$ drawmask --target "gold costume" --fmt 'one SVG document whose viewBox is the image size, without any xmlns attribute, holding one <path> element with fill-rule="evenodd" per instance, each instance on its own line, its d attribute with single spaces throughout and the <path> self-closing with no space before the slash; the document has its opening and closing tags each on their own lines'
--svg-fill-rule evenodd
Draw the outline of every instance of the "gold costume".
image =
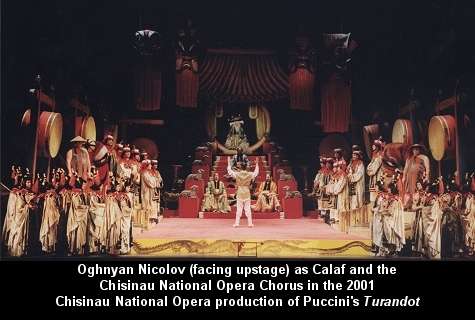
<svg viewBox="0 0 475 320">
<path fill-rule="evenodd" d="M 215 181 L 213 180 L 208 182 L 204 196 L 203 201 L 202 207 L 202 211 L 211 211 L 228 212 L 232 211 L 227 200 L 227 196 L 226 189 L 222 181 Z"/>
<path fill-rule="evenodd" d="M 258 194 L 257 202 L 253 209 L 259 212 L 269 211 L 273 211 L 276 209 L 280 209 L 280 203 L 278 199 L 277 192 L 277 187 L 275 181 L 264 181 L 260 183 L 257 194 Z"/>
</svg>

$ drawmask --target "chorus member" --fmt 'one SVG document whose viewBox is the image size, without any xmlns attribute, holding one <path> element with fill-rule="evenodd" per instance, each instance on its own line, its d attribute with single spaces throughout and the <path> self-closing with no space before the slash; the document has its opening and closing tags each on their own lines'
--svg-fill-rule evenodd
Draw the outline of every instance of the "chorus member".
<svg viewBox="0 0 475 320">
<path fill-rule="evenodd" d="M 140 187 L 141 184 L 140 179 L 140 170 L 141 166 L 140 153 L 139 149 L 133 147 L 132 152 L 132 173 L 131 177 L 132 183 L 130 187 L 133 198 L 133 205 L 132 220 L 134 225 L 141 226 L 143 227 L 144 225 L 141 213 L 142 205 L 141 206 Z"/>
<path fill-rule="evenodd" d="M 5 247 L 9 242 L 11 231 L 12 226 L 14 222 L 17 199 L 19 195 L 22 188 L 22 177 L 21 168 L 12 167 L 11 177 L 13 181 L 13 186 L 9 193 L 9 195 L 6 208 L 6 212 L 3 225 L 2 234 L 2 243 Z"/>
<path fill-rule="evenodd" d="M 475 187 L 467 194 L 465 205 L 465 209 L 463 217 L 462 216 L 464 226 L 465 240 L 465 244 L 468 249 L 469 254 L 473 255 L 475 252 Z"/>
<path fill-rule="evenodd" d="M 88 194 L 89 205 L 88 230 L 88 243 L 89 253 L 93 254 L 97 254 L 101 253 L 102 246 L 101 237 L 103 233 L 104 222 L 105 202 L 105 197 L 98 184 L 93 184 L 89 193 Z"/>
<path fill-rule="evenodd" d="M 343 150 L 340 148 L 335 148 L 334 151 L 334 161 L 337 166 L 342 168 L 343 171 L 346 171 L 347 164 L 345 159 L 343 157 Z"/>
<path fill-rule="evenodd" d="M 277 193 L 277 187 L 276 183 L 272 180 L 271 175 L 267 172 L 265 181 L 261 182 L 258 188 L 257 195 L 257 200 L 256 205 L 252 208 L 258 212 L 266 212 L 280 211 L 281 208 Z"/>
<path fill-rule="evenodd" d="M 101 240 L 101 244 L 105 252 L 112 255 L 117 255 L 120 250 L 121 242 L 120 238 L 121 234 L 122 218 L 122 212 L 120 204 L 123 196 L 120 192 L 120 187 L 117 186 L 120 184 L 112 179 L 108 192 L 105 197 L 105 205 L 103 222 Z"/>
<path fill-rule="evenodd" d="M 394 255 L 401 251 L 405 243 L 404 213 L 401 199 L 398 194 L 396 183 L 393 181 L 390 185 L 388 190 L 379 193 L 375 203 L 372 227 L 373 236 L 372 234 L 373 242 L 378 249 L 377 255 L 381 256 Z"/>
<path fill-rule="evenodd" d="M 372 155 L 371 160 L 367 167 L 366 171 L 369 177 L 370 202 L 374 202 L 376 198 L 377 194 L 377 190 L 376 183 L 380 180 L 383 175 L 382 165 L 383 151 L 384 144 L 381 138 L 373 141 L 372 148 Z"/>
<path fill-rule="evenodd" d="M 158 165 L 158 161 L 157 159 L 153 159 L 152 161 L 151 159 L 152 167 L 152 174 L 156 181 L 156 186 L 153 197 L 153 204 L 151 213 L 151 217 L 153 218 L 156 223 L 158 223 L 158 219 L 160 214 L 160 189 L 163 188 L 163 180 L 159 171 Z"/>
<path fill-rule="evenodd" d="M 51 188 L 48 188 L 44 195 L 44 199 L 42 219 L 41 223 L 40 232 L 40 239 L 42 251 L 46 253 L 53 253 L 56 251 L 56 247 L 58 239 L 58 228 L 60 217 L 60 212 L 58 195 L 56 192 L 54 184 L 51 184 Z"/>
<path fill-rule="evenodd" d="M 406 160 L 404 169 L 403 174 L 403 178 L 404 192 L 410 195 L 414 194 L 416 191 L 416 184 L 418 180 L 427 181 L 429 175 L 428 174 L 429 169 L 425 161 L 425 157 L 423 157 L 422 152 L 425 147 L 419 144 L 413 144 L 409 150 L 410 154 Z"/>
<path fill-rule="evenodd" d="M 363 158 L 363 153 L 360 151 L 353 151 L 351 163 L 348 167 L 348 172 L 349 190 L 351 198 L 350 201 L 350 209 L 357 209 L 361 208 L 364 204 L 365 182 L 365 170 L 362 158 Z"/>
<path fill-rule="evenodd" d="M 202 207 L 202 211 L 212 211 L 224 213 L 232 211 L 228 202 L 226 189 L 224 183 L 219 180 L 219 174 L 215 173 L 210 179 L 207 185 L 206 189 L 206 193 L 204 197 Z"/>
<path fill-rule="evenodd" d="M 333 199 L 332 198 L 333 204 L 332 209 L 330 209 L 330 222 L 338 224 L 342 218 L 346 215 L 350 208 L 348 188 L 348 180 L 346 172 L 345 173 L 346 164 L 340 160 L 333 163 L 334 169 L 331 182 L 327 185 L 326 190 L 327 194 L 332 195 Z"/>
<path fill-rule="evenodd" d="M 80 136 L 76 136 L 71 142 L 74 146 L 66 153 L 66 163 L 68 171 L 68 175 L 70 176 L 76 173 L 79 178 L 83 179 L 83 181 L 87 181 L 91 166 L 89 154 L 85 147 L 86 140 Z"/>
<path fill-rule="evenodd" d="M 134 161 L 131 157 L 131 151 L 130 147 L 127 146 L 122 148 L 122 156 L 120 160 L 118 165 L 117 176 L 122 179 L 125 180 L 130 180 L 132 176 Z"/>
<path fill-rule="evenodd" d="M 86 252 L 87 242 L 86 240 L 87 236 L 88 213 L 89 209 L 86 199 L 86 195 L 83 191 L 82 186 L 82 181 L 73 176 L 69 184 L 73 186 L 66 194 L 67 197 L 66 202 L 67 228 L 66 232 L 67 236 L 68 251 L 70 255 L 82 255 Z"/>
<path fill-rule="evenodd" d="M 158 185 L 157 183 L 157 179 L 152 169 L 152 164 L 150 160 L 142 160 L 142 168 L 140 173 L 141 189 L 141 198 L 142 208 L 145 219 L 145 223 L 149 224 L 149 220 L 154 218 L 152 215 L 154 211 L 154 199 Z"/>
<path fill-rule="evenodd" d="M 21 185 L 21 189 L 16 193 L 14 213 L 10 227 L 7 247 L 9 255 L 14 256 L 23 256 L 27 254 L 28 250 L 28 237 L 30 214 L 35 208 L 35 200 L 36 196 L 33 190 L 33 184 L 32 177 L 28 172 L 23 175 Z"/>
<path fill-rule="evenodd" d="M 248 220 L 248 227 L 253 227 L 251 208 L 251 198 L 250 187 L 252 182 L 257 176 L 259 172 L 259 166 L 257 160 L 254 171 L 252 172 L 247 171 L 247 167 L 245 162 L 240 162 L 239 168 L 236 170 L 232 169 L 231 164 L 230 158 L 228 156 L 228 162 L 227 171 L 228 175 L 235 179 L 236 181 L 237 190 L 236 194 L 237 206 L 236 218 L 233 227 L 238 227 L 240 223 L 240 219 L 243 211 L 244 210 Z"/>
</svg>

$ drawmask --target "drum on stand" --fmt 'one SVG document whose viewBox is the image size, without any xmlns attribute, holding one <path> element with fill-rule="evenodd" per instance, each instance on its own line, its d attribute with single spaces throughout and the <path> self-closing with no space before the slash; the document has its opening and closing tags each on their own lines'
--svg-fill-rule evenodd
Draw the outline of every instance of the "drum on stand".
<svg viewBox="0 0 475 320">
<path fill-rule="evenodd" d="M 95 141 L 96 139 L 96 126 L 94 118 L 91 116 L 85 116 L 83 117 L 76 117 L 75 120 L 75 136 L 80 136 L 86 139 Z"/>
<path fill-rule="evenodd" d="M 395 143 L 400 143 L 410 145 L 414 144 L 413 131 L 412 124 L 410 120 L 404 119 L 397 119 L 394 124 L 392 132 L 392 142 Z"/>
<path fill-rule="evenodd" d="M 368 157 L 371 158 L 372 154 L 372 147 L 374 140 L 378 139 L 380 135 L 379 132 L 379 125 L 377 124 L 371 124 L 373 125 L 364 126 L 363 129 L 363 135 L 366 152 Z"/>
<path fill-rule="evenodd" d="M 61 114 L 53 112 L 47 112 L 45 111 L 41 113 L 38 125 L 38 150 L 42 156 L 47 157 L 55 158 L 59 151 L 61 144 L 62 139 L 63 119 Z"/>
<path fill-rule="evenodd" d="M 430 121 L 429 126 L 428 133 L 429 145 L 431 153 L 434 159 L 438 161 L 445 159 L 450 159 L 455 157 L 456 143 L 456 137 L 455 132 L 456 122 L 454 117 L 450 115 L 445 115 L 441 116 L 433 116 Z"/>
</svg>

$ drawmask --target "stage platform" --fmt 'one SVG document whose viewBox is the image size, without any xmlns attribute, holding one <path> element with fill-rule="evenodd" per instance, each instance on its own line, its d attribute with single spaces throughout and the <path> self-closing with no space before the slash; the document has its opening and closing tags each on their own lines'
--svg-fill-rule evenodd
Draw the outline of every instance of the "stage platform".
<svg viewBox="0 0 475 320">
<path fill-rule="evenodd" d="M 164 218 L 160 223 L 148 230 L 134 229 L 134 244 L 131 255 L 140 256 L 175 257 L 256 257 L 269 258 L 276 257 L 299 258 L 330 257 L 367 257 L 373 255 L 370 251 L 371 243 L 368 227 L 348 234 L 338 231 L 326 224 L 320 219 L 303 218 L 290 220 L 268 219 L 254 220 L 254 228 L 247 228 L 247 220 L 241 219 L 241 227 L 232 228 L 233 221 L 228 219 L 194 219 Z"/>
</svg>

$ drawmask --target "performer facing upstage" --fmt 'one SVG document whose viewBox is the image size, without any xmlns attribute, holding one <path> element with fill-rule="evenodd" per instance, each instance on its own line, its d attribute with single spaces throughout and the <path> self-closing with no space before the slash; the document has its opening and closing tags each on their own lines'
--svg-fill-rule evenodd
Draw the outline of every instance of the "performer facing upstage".
<svg viewBox="0 0 475 320">
<path fill-rule="evenodd" d="M 251 208 L 258 212 L 265 211 L 271 211 L 271 212 L 275 210 L 280 211 L 280 203 L 277 194 L 277 186 L 275 182 L 271 178 L 270 174 L 266 174 L 266 180 L 260 183 L 257 193 L 257 197 L 258 196 L 256 205 Z"/>
<path fill-rule="evenodd" d="M 239 169 L 236 171 L 231 168 L 231 162 L 228 156 L 228 161 L 227 172 L 232 178 L 236 179 L 236 183 L 237 189 L 236 196 L 237 204 L 236 219 L 233 227 L 238 227 L 240 223 L 240 220 L 242 213 L 243 208 L 248 219 L 248 226 L 253 227 L 252 219 L 251 206 L 250 207 L 251 200 L 250 187 L 252 180 L 256 178 L 259 172 L 259 167 L 257 159 L 254 172 L 247 171 L 247 167 L 244 162 L 240 162 Z"/>
</svg>

